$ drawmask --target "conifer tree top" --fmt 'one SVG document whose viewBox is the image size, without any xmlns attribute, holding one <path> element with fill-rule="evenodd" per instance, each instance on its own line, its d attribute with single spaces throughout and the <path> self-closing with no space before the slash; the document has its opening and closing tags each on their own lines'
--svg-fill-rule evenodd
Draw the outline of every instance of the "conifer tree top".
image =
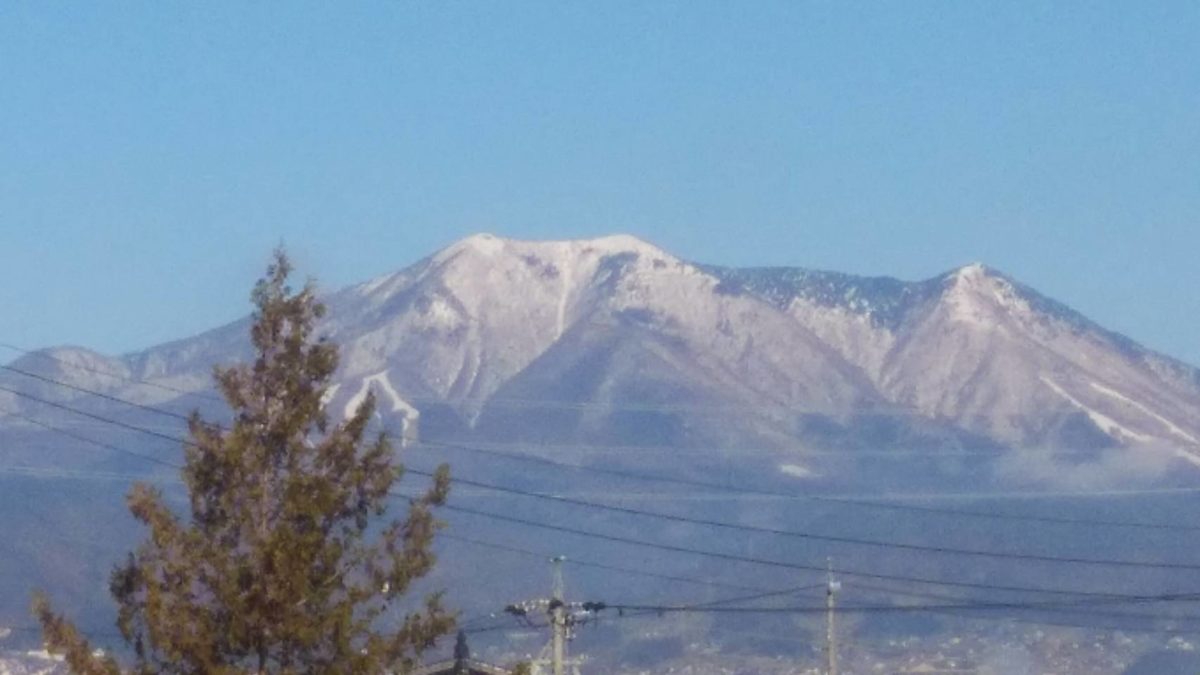
<svg viewBox="0 0 1200 675">
<path fill-rule="evenodd" d="M 192 414 L 183 472 L 191 513 L 184 517 L 169 508 L 160 489 L 136 484 L 127 498 L 132 514 L 149 529 L 149 537 L 113 572 L 110 587 L 119 607 L 117 625 L 132 651 L 133 673 L 403 673 L 413 669 L 421 652 L 453 629 L 454 621 L 437 593 L 417 600 L 405 596 L 414 581 L 429 573 L 436 561 L 431 547 L 438 524 L 432 511 L 447 498 L 448 468 L 440 467 L 429 489 L 397 517 L 393 487 L 404 473 L 386 436 L 367 433 L 376 402 L 369 395 L 350 418 L 332 425 L 321 404 L 337 365 L 337 346 L 313 333 L 324 310 L 311 283 L 294 292 L 287 283 L 293 269 L 285 253 L 277 251 L 264 277 L 254 286 L 253 361 L 215 370 L 216 381 L 233 414 L 228 429 Z M 111 675 L 124 672 L 113 657 L 94 657 L 85 638 L 41 596 L 35 603 L 48 648 L 64 654 L 72 672 Z"/>
</svg>

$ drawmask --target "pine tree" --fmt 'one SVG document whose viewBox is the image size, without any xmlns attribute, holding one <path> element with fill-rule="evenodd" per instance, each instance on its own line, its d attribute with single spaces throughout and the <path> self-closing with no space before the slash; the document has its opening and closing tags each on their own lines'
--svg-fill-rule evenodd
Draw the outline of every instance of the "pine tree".
<svg viewBox="0 0 1200 675">
<path fill-rule="evenodd" d="M 411 671 L 422 651 L 453 629 L 454 621 L 437 594 L 406 602 L 405 592 L 436 563 L 431 547 L 438 524 L 431 511 L 446 500 L 450 474 L 443 464 L 425 494 L 409 501 L 404 518 L 389 516 L 393 487 L 403 474 L 386 436 L 366 439 L 375 401 L 369 394 L 350 419 L 331 425 L 322 404 L 338 362 L 336 346 L 312 333 L 324 311 L 310 283 L 294 294 L 287 283 L 292 268 L 285 254 L 279 251 L 251 295 L 256 308 L 251 334 L 256 357 L 252 363 L 216 370 L 215 379 L 234 416 L 227 429 L 192 415 L 182 474 L 190 499 L 190 518 L 181 518 L 168 507 L 160 490 L 139 483 L 128 494 L 129 509 L 149 530 L 149 536 L 112 574 L 110 588 L 119 608 L 117 626 L 132 652 L 132 673 L 325 673 L 368 674 Z M 48 649 L 64 654 L 71 671 L 85 675 L 115 675 L 123 671 L 113 657 L 93 654 L 88 641 L 40 595 L 34 602 Z"/>
</svg>

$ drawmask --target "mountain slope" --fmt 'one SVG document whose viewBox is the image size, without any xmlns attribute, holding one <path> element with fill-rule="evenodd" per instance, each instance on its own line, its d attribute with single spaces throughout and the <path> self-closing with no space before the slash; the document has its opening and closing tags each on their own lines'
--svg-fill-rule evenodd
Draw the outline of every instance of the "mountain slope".
<svg viewBox="0 0 1200 675">
<path fill-rule="evenodd" d="M 1191 460 L 1200 445 L 1200 387 L 1195 369 L 1152 352 L 1098 326 L 1068 308 L 981 265 L 971 265 L 928 281 L 908 283 L 886 278 L 868 279 L 799 270 L 715 270 L 729 283 L 761 296 L 809 327 L 850 362 L 860 366 L 887 400 L 931 418 L 949 419 L 961 427 L 1012 445 L 1166 444 Z"/>
<path fill-rule="evenodd" d="M 1196 473 L 1190 464 L 1200 446 L 1200 370 L 1136 345 L 994 270 L 975 265 L 917 282 L 788 268 L 732 269 L 688 263 L 631 236 L 567 242 L 521 242 L 478 234 L 397 272 L 328 294 L 322 332 L 339 343 L 343 360 L 328 398 L 333 415 L 350 411 L 372 390 L 379 400 L 379 426 L 422 441 L 403 449 L 406 464 L 423 471 L 444 459 L 462 479 L 697 518 L 870 539 L 1080 557 L 1185 561 L 1200 555 L 1200 543 L 1173 530 L 1072 527 L 1072 519 L 1180 523 L 1197 510 Z M 131 479 L 148 479 L 180 499 L 175 477 L 182 423 L 175 417 L 86 394 L 82 389 L 183 414 L 195 408 L 218 420 L 224 407 L 211 389 L 211 366 L 247 358 L 247 319 L 199 335 L 117 358 L 69 347 L 27 354 L 0 373 L 2 386 L 162 434 L 156 438 L 0 391 L 0 413 L 14 412 L 63 428 L 75 436 L 53 434 L 18 416 L 0 416 L 0 442 L 8 471 L 0 475 L 0 538 L 17 544 L 0 560 L 0 623 L 26 620 L 28 588 L 36 583 L 70 599 L 88 622 L 109 621 L 104 574 L 141 531 L 123 514 L 121 497 Z M 447 515 L 454 534 L 657 572 L 653 580 L 594 570 L 571 580 L 573 591 L 661 598 L 668 574 L 742 581 L 773 572 L 551 531 L 565 525 L 684 547 L 823 565 L 927 578 L 1154 593 L 1179 588 L 1176 570 L 1139 571 L 955 557 L 793 538 L 733 535 L 721 529 L 607 513 L 479 489 L 456 484 L 455 505 L 559 525 L 534 529 L 455 512 Z M 530 574 L 530 559 L 447 539 L 437 574 L 470 615 L 543 591 L 542 574 Z M 670 590 L 693 602 L 697 588 L 685 584 Z M 631 479 L 633 474 L 666 477 L 676 483 Z M 863 508 L 897 501 L 914 509 Z M 1005 515 L 995 520 L 962 516 L 966 512 Z"/>
<path fill-rule="evenodd" d="M 369 390 L 377 393 L 383 424 L 413 436 L 555 441 L 768 446 L 795 454 L 828 447 L 890 445 L 899 437 L 952 448 L 970 443 L 1096 451 L 1123 447 L 1166 448 L 1191 461 L 1200 450 L 1200 372 L 1103 329 L 1075 312 L 988 268 L 974 264 L 919 283 L 788 268 L 734 269 L 690 264 L 634 237 L 616 236 L 584 241 L 527 242 L 476 234 L 407 268 L 325 296 L 330 310 L 320 330 L 342 346 L 342 364 L 329 400 L 335 411 L 351 411 Z M 245 320 L 200 335 L 113 360 L 76 350 L 26 357 L 18 363 L 131 400 L 185 407 L 196 404 L 177 392 L 204 389 L 212 366 L 245 356 Z M 911 431 L 875 437 L 862 431 L 864 414 Z M 86 397 L 41 383 L 37 390 L 46 396 L 87 403 Z M 108 371 L 160 384 L 156 389 L 96 374 Z M 0 379 L 22 385 L 19 374 L 5 373 Z M 30 407 L 7 396 L 0 404 Z"/>
</svg>

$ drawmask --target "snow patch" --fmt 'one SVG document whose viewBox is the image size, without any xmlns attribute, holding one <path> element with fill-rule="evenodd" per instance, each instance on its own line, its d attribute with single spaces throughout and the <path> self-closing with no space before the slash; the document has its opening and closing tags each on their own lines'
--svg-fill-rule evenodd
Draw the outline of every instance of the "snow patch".
<svg viewBox="0 0 1200 675">
<path fill-rule="evenodd" d="M 953 276 L 953 283 L 944 296 L 944 300 L 949 310 L 949 319 L 953 322 L 960 323 L 986 329 L 993 327 L 994 322 L 986 305 L 980 302 L 980 294 L 994 289 L 985 288 L 987 280 L 986 270 L 982 264 L 977 263 L 957 269 Z"/>
<path fill-rule="evenodd" d="M 987 276 L 987 271 L 985 266 L 981 262 L 976 262 L 962 267 L 956 271 L 955 275 L 960 280 L 971 282 L 979 281 Z"/>
<path fill-rule="evenodd" d="M 810 478 L 815 476 L 814 472 L 803 466 L 795 464 L 781 464 L 779 467 L 779 471 L 786 475 L 798 478 Z"/>
<path fill-rule="evenodd" d="M 457 255 L 469 250 L 485 257 L 494 257 L 504 250 L 506 241 L 493 235 L 485 233 L 480 233 L 465 238 L 444 249 L 434 257 L 433 261 L 438 264 L 443 263 Z"/>
<path fill-rule="evenodd" d="M 380 276 L 359 285 L 356 290 L 359 296 L 369 296 L 393 279 L 395 273 Z"/>
<path fill-rule="evenodd" d="M 634 253 L 673 262 L 677 259 L 657 247 L 632 235 L 620 234 L 596 238 L 561 241 L 546 241 L 507 239 L 484 233 L 467 237 L 451 245 L 435 256 L 435 262 L 442 262 L 468 249 L 489 257 L 495 256 L 507 250 L 515 254 L 533 254 L 542 258 L 548 258 L 557 264 L 567 257 L 574 258 L 586 253 L 601 257 L 621 253 Z"/>
<path fill-rule="evenodd" d="M 455 326 L 459 323 L 459 314 L 457 310 L 448 303 L 441 297 L 436 297 L 431 300 L 425 313 L 428 318 L 431 325 L 439 326 L 447 328 L 451 328 Z"/>
<path fill-rule="evenodd" d="M 1169 431 L 1177 436 L 1194 444 L 1200 445 L 1200 441 L 1194 436 L 1188 433 L 1169 420 L 1154 412 L 1144 405 L 1133 400 L 1110 388 L 1095 382 L 1091 382 L 1091 387 L 1101 393 L 1121 401 L 1139 410 L 1162 423 Z"/>
<path fill-rule="evenodd" d="M 994 330 L 1000 326 L 999 319 L 1005 315 L 1020 317 L 1033 312 L 1029 304 L 1008 280 L 992 273 L 982 264 L 977 263 L 961 268 L 954 272 L 951 285 L 944 296 L 944 301 L 949 309 L 949 320 L 988 330 Z"/>
<path fill-rule="evenodd" d="M 1060 386 L 1052 380 L 1044 376 L 1039 376 L 1039 379 L 1057 394 L 1085 413 L 1097 426 L 1107 434 L 1118 439 L 1128 438 L 1140 442 L 1150 442 L 1153 437 L 1133 431 L 1107 416 L 1087 406 L 1069 394 Z"/>
<path fill-rule="evenodd" d="M 321 405 L 324 406 L 328 405 L 335 397 L 341 386 L 340 384 L 333 384 L 325 391 L 321 398 Z"/>
<path fill-rule="evenodd" d="M 566 310 L 572 286 L 572 279 L 574 260 L 570 257 L 564 256 L 562 263 L 559 267 L 562 287 L 556 310 L 556 340 L 562 337 L 564 333 L 566 324 Z"/>
<path fill-rule="evenodd" d="M 365 399 L 372 384 L 377 384 L 390 401 L 392 412 L 403 412 L 406 420 L 414 420 L 419 417 L 419 411 L 403 399 L 392 386 L 388 378 L 386 369 L 378 373 L 363 378 L 359 390 L 347 403 L 344 409 L 344 416 L 348 418 L 353 416 L 355 412 Z"/>
<path fill-rule="evenodd" d="M 581 240 L 576 244 L 586 247 L 593 248 L 605 254 L 628 252 L 671 258 L 660 249 L 632 235 L 618 234 L 590 240 Z"/>
<path fill-rule="evenodd" d="M 945 296 L 949 311 L 949 317 L 950 321 L 986 329 L 990 328 L 993 324 L 984 315 L 978 304 L 973 302 L 970 296 L 958 286 Z"/>
</svg>

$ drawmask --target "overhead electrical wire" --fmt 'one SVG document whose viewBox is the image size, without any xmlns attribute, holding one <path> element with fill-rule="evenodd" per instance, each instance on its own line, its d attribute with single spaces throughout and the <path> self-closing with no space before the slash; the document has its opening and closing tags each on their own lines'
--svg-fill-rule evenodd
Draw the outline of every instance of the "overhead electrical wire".
<svg viewBox="0 0 1200 675">
<path fill-rule="evenodd" d="M 664 580 L 733 589 L 763 591 L 757 587 L 684 576 L 661 574 L 634 568 L 594 562 L 572 556 L 569 560 L 569 564 L 584 567 L 588 567 Z M 182 469 L 182 465 L 161 460 L 150 456 L 132 452 L 116 446 L 83 436 L 19 413 L 11 414 L 56 433 L 103 448 L 167 466 L 171 468 Z M 438 537 L 470 544 L 542 558 L 548 555 L 518 547 L 475 539 L 452 533 L 441 532 Z M 105 478 L 122 479 L 135 479 L 131 476 L 105 474 Z"/>
<path fill-rule="evenodd" d="M 710 558 L 777 568 L 797 570 L 824 574 L 828 570 L 821 566 L 706 550 L 649 541 L 538 521 L 526 518 L 480 510 L 447 503 L 440 507 L 448 510 L 545 530 L 555 531 L 594 539 Z M 837 573 L 847 576 L 916 583 L 926 585 L 971 588 L 1023 593 L 1102 597 L 1133 597 L 1106 592 L 1045 588 L 949 580 L 869 572 L 840 567 Z M 394 491 L 395 496 L 411 501 L 415 497 Z"/>
<path fill-rule="evenodd" d="M 146 386 L 186 396 L 196 397 L 218 402 L 224 401 L 220 397 L 206 392 L 185 389 L 150 380 L 136 378 L 74 362 L 57 357 L 42 350 L 33 350 L 5 342 L 0 342 L 1 347 L 23 354 L 55 362 L 66 367 L 84 371 L 139 385 Z"/>
<path fill-rule="evenodd" d="M 459 450 L 517 461 L 539 464 L 566 469 L 643 481 L 719 490 L 727 493 L 765 496 L 849 505 L 866 508 L 985 519 L 1048 523 L 1073 526 L 1108 527 L 1174 531 L 1200 531 L 1200 525 L 1173 524 L 1095 519 L 973 511 L 969 510 L 857 499 L 827 495 L 803 494 L 774 490 L 733 486 L 714 482 L 648 474 L 604 467 L 580 466 L 533 455 L 503 452 L 482 448 L 472 444 L 429 441 L 421 441 L 417 447 Z"/>
<path fill-rule="evenodd" d="M 1061 601 L 1029 602 L 950 603 L 934 605 L 839 605 L 836 610 L 840 613 L 904 613 L 993 610 L 1034 610 L 1067 606 L 1090 606 L 1116 604 L 1195 602 L 1200 600 L 1200 593 L 1168 594 L 1145 596 L 1128 596 L 1124 598 L 1096 598 L 1065 603 Z M 825 606 L 762 607 L 706 607 L 694 605 L 651 605 L 616 603 L 605 603 L 607 608 L 622 610 L 664 613 L 690 612 L 756 614 L 797 614 L 824 613 L 830 610 Z"/>
<path fill-rule="evenodd" d="M 507 453 L 461 443 L 433 442 L 426 441 L 418 444 L 425 447 L 461 450 L 519 461 L 533 462 L 575 470 L 581 470 L 639 480 L 715 489 L 736 494 L 750 494 L 849 505 L 868 508 L 963 517 L 1086 526 L 1129 528 L 1172 531 L 1200 531 L 1200 525 L 1173 524 L 1126 521 L 988 512 L 842 497 L 830 495 L 799 494 L 780 491 L 738 487 L 709 482 L 663 476 L 657 476 L 600 467 L 582 467 L 522 453 Z M 154 406 L 138 403 L 45 376 L 28 372 L 11 366 L 0 366 L 5 369 L 79 392 L 186 421 L 188 416 Z M 82 366 L 44 353 L 27 350 L 0 341 L 0 346 L 51 359 L 69 367 Z M 111 373 L 104 373 L 116 377 L 147 385 L 152 383 Z"/>
<path fill-rule="evenodd" d="M 123 405 L 134 407 L 149 412 L 181 420 L 185 422 L 189 421 L 190 417 L 184 414 L 171 411 L 155 406 L 136 402 L 62 381 L 54 378 L 20 369 L 9 365 L 0 365 L 0 369 L 34 379 L 49 384 L 89 395 L 105 400 Z"/>
<path fill-rule="evenodd" d="M 729 560 L 754 563 L 764 565 L 822 572 L 822 567 L 757 558 L 667 545 L 572 528 L 447 504 L 446 509 L 507 521 L 528 526 L 559 531 L 613 541 Z M 1071 595 L 1094 595 L 1112 597 L 1117 594 L 1076 591 L 1062 591 L 1052 589 L 1006 586 L 968 582 L 928 579 L 843 570 L 843 574 L 868 578 L 888 579 L 936 585 L 983 588 L 1033 593 L 1055 593 Z M 109 422 L 126 429 L 173 442 L 188 445 L 195 445 L 186 439 L 156 432 L 69 406 L 53 402 L 5 387 L 0 386 L 1 390 L 61 409 L 72 412 L 100 421 Z"/>
<path fill-rule="evenodd" d="M 418 444 L 425 447 L 461 450 L 519 461 L 532 462 L 566 469 L 586 471 L 637 480 L 715 489 L 735 494 L 751 494 L 850 505 L 868 508 L 1000 520 L 1053 523 L 1067 525 L 1116 527 L 1171 531 L 1200 531 L 1200 525 L 1170 524 L 1000 513 L 855 499 L 827 495 L 799 494 L 781 491 L 736 487 L 712 482 L 651 475 L 601 467 L 583 467 L 525 454 L 500 452 L 462 443 L 428 442 Z M 142 404 L 6 366 L 1 367 L 45 382 L 119 403 L 186 421 L 188 416 L 148 405 Z M 62 405 L 25 395 L 29 398 L 51 405 Z M 100 421 L 115 422 L 80 412 Z M 17 395 L 23 395 L 11 389 L 1 388 Z M 166 439 L 170 434 L 159 434 Z M 215 428 L 225 428 L 214 423 Z"/>
<path fill-rule="evenodd" d="M 1040 618 L 1032 618 L 1007 614 L 1003 616 L 983 616 L 962 613 L 967 610 L 946 609 L 935 605 L 920 606 L 919 613 L 940 614 L 951 616 L 966 621 L 998 621 L 1028 625 L 1058 627 L 1096 631 L 1141 633 L 1145 634 L 1184 635 L 1200 635 L 1200 629 L 1178 628 L 1125 624 L 1119 625 L 1101 625 Z M 651 610 L 625 611 L 614 617 L 608 617 L 608 621 L 643 618 L 657 617 L 667 613 Z M 1112 616 L 1112 612 L 1099 612 L 1085 608 L 1069 610 L 1061 607 L 1058 611 L 1065 611 L 1085 617 L 1094 616 L 1106 618 Z M 860 614 L 881 614 L 886 612 L 872 610 L 870 606 L 848 607 Z M 815 607 L 802 614 L 817 615 L 827 610 Z M 848 606 L 842 605 L 837 611 L 842 612 Z M 1047 612 L 1047 608 L 1040 608 L 1036 611 Z M 752 612 L 739 612 L 745 614 Z"/>
<path fill-rule="evenodd" d="M 703 526 L 833 543 L 941 554 L 1015 560 L 1030 562 L 1103 566 L 1150 569 L 1166 569 L 1200 571 L 1200 565 L 1186 563 L 1137 561 L 1055 556 L 1036 554 L 966 549 L 821 534 L 742 524 L 655 512 L 594 502 L 558 495 L 525 490 L 459 477 L 452 477 L 451 481 L 460 484 L 510 494 L 611 512 Z M 407 471 L 426 477 L 434 477 L 433 472 L 406 467 Z"/>
<path fill-rule="evenodd" d="M 187 440 L 173 435 L 164 433 L 86 411 L 79 408 L 52 401 L 5 386 L 0 384 L 0 391 L 7 392 L 16 396 L 58 409 L 132 431 L 171 442 L 189 444 Z"/>
<path fill-rule="evenodd" d="M 595 562 L 569 555 L 564 561 L 567 565 L 599 569 L 676 582 L 739 590 L 761 592 L 767 590 L 759 587 L 700 578 L 656 573 L 641 569 Z M 437 535 L 439 539 L 443 538 L 482 547 L 506 551 L 545 560 L 552 557 L 548 554 L 510 545 L 476 539 L 441 530 Z"/>
<path fill-rule="evenodd" d="M 1061 627 L 1100 631 L 1116 631 L 1178 635 L 1200 635 L 1200 627 L 1194 628 L 1183 627 L 1175 628 L 1131 624 L 1113 625 L 1099 625 L 1081 622 L 1089 617 L 1126 619 L 1132 621 L 1172 621 L 1168 618 L 1161 618 L 1154 615 L 1132 615 L 1092 610 L 1085 608 L 1076 609 L 1066 608 L 1032 608 L 1028 611 L 1051 613 L 1065 613 L 1083 617 L 1078 622 L 1071 622 L 1055 619 L 1040 618 L 1010 614 L 999 616 L 982 616 L 963 609 L 947 609 L 934 605 L 920 606 L 919 613 L 939 614 L 967 621 L 998 621 L 1028 625 Z M 658 617 L 665 613 L 652 610 L 625 611 L 607 620 Z M 855 605 L 839 605 L 838 611 L 848 608 L 855 609 Z M 869 610 L 872 606 L 859 606 L 858 610 Z M 805 614 L 819 614 L 819 611 L 805 612 Z M 747 614 L 753 612 L 741 612 Z"/>
<path fill-rule="evenodd" d="M 990 609 L 1015 609 L 1042 610 L 1061 609 L 1089 613 L 1085 610 L 1070 610 L 1081 605 L 1170 602 L 1196 602 L 1200 597 L 1196 594 L 1165 594 L 1145 596 L 1133 596 L 1086 592 L 953 582 L 887 575 L 869 574 L 847 570 L 838 570 L 841 575 L 888 579 L 943 586 L 962 586 L 997 590 L 1075 595 L 1099 596 L 1096 600 L 1071 602 L 979 602 L 933 605 L 911 605 L 841 606 L 838 611 L 849 613 L 956 612 Z M 827 610 L 823 607 L 791 607 L 775 608 L 718 606 L 732 602 L 746 601 L 785 594 L 800 589 L 785 589 L 778 591 L 764 591 L 754 595 L 688 605 L 653 605 L 615 604 L 608 607 L 631 612 L 628 617 L 636 616 L 635 612 L 659 614 L 670 612 L 695 612 L 699 611 L 741 613 L 819 613 Z M 841 539 L 795 532 L 743 526 L 720 522 L 686 518 L 627 509 L 527 491 L 457 478 L 458 482 L 482 488 L 532 497 L 551 499 L 581 506 L 609 508 L 635 515 L 660 517 L 703 525 L 760 531 L 765 533 L 841 541 Z M 188 444 L 187 440 L 104 417 L 1 386 L 1 390 L 53 407 L 82 415 L 101 422 L 174 442 Z M 181 468 L 178 465 L 69 432 L 19 413 L 8 413 L 27 422 L 109 450 L 173 468 Z M 978 517 L 1005 517 L 1011 514 L 993 514 L 870 502 L 854 502 L 833 497 L 779 494 L 779 496 L 803 497 L 854 503 L 858 505 L 885 508 L 900 508 L 938 513 Z M 1099 524 L 1121 527 L 1140 527 L 1168 529 L 1200 529 L 1195 527 L 1139 523 L 1103 522 L 1023 516 L 1010 516 L 1017 520 L 1038 520 L 1068 524 Z M 634 569 L 574 560 L 578 564 L 678 581 L 716 586 L 729 586 L 722 583 L 668 575 L 659 575 Z M 1147 564 L 1136 561 L 1105 561 L 1086 559 L 1048 558 L 1047 562 L 1074 562 L 1084 564 L 1106 564 L 1195 569 L 1195 567 L 1170 564 Z M 799 566 L 789 563 L 670 547 L 673 550 L 771 565 L 794 567 L 821 572 L 823 568 Z M 58 382 L 53 383 L 113 401 L 186 420 L 185 416 Z M 442 533 L 444 537 L 480 545 L 532 555 L 541 555 L 524 549 Z M 1160 632 L 1172 634 L 1188 634 L 1192 631 L 1115 627 L 1110 630 L 1129 630 L 1135 632 Z M 1109 628 L 1028 620 L 1023 623 L 1104 630 Z M 682 483 L 681 479 L 621 473 L 626 476 L 647 480 Z M 587 536 L 609 536 L 525 521 L 534 527 L 549 527 Z M 884 545 L 908 548 L 903 544 L 853 540 L 840 542 L 870 545 Z M 932 595 L 875 587 L 878 592 L 917 596 Z M 996 552 L 958 550 L 938 550 L 965 555 L 992 555 Z M 469 629 L 471 633 L 510 628 L 507 624 Z M 1016 557 L 1041 560 L 1041 556 L 1021 554 L 1001 554 L 993 557 Z M 492 517 L 498 515 L 454 507 L 459 511 Z M 35 632 L 40 628 L 16 626 L 9 630 Z M 652 543 L 619 538 L 621 542 L 645 546 Z M 1111 617 L 1135 619 L 1146 616 L 1107 614 Z M 728 486 L 704 483 L 700 486 L 728 490 Z M 582 468 L 545 460 L 546 463 L 573 469 Z M 1200 617 L 1168 617 L 1162 620 L 1188 620 Z M 91 633 L 98 636 L 121 637 L 114 633 Z M 50 379 L 16 370 L 20 373 L 46 381 Z M 455 447 L 482 452 L 479 448 Z M 409 469 L 420 476 L 425 472 Z M 520 459 L 538 459 L 519 455 Z M 917 550 L 927 550 L 927 547 L 913 547 Z M 814 588 L 822 585 L 816 584 L 805 588 Z"/>
<path fill-rule="evenodd" d="M 623 514 L 704 526 L 834 543 L 940 554 L 1018 560 L 1030 562 L 1152 569 L 1167 569 L 1200 571 L 1200 565 L 1183 563 L 1101 559 L 966 549 L 821 534 L 724 522 L 629 508 L 525 490 L 462 478 L 452 478 L 453 482 L 489 490 Z M 195 445 L 187 439 L 157 432 L 134 425 L 107 418 L 0 386 L 0 390 L 4 390 L 45 404 L 79 413 L 100 421 L 110 421 L 124 428 L 186 445 Z M 432 477 L 432 472 L 409 468 L 414 474 Z"/>
<path fill-rule="evenodd" d="M 655 579 L 710 587 L 749 591 L 775 593 L 760 587 L 694 577 L 656 573 L 643 569 L 597 562 L 572 556 L 565 561 L 573 566 L 599 569 Z M 450 532 L 440 531 L 437 536 L 438 540 L 446 540 L 515 553 L 539 559 L 549 559 L 551 555 L 511 545 L 477 539 Z M 112 480 L 136 480 L 140 477 L 124 474 L 113 474 L 105 472 L 69 472 L 55 471 L 52 475 L 56 477 L 97 477 Z M 15 473 L 21 475 L 41 475 L 35 470 L 23 471 L 18 467 L 0 467 L 0 473 Z M 71 436 L 81 440 L 96 443 L 102 447 L 115 449 L 107 444 L 99 443 L 83 437 Z M 110 546 L 112 542 L 104 543 L 88 541 L 90 545 L 106 548 Z M 46 429 L 57 432 L 62 430 L 51 425 L 45 425 Z M 36 514 L 31 514 L 40 519 L 45 520 Z"/>
<path fill-rule="evenodd" d="M 184 468 L 180 464 L 145 454 L 133 451 L 81 435 L 59 427 L 51 425 L 19 412 L 10 412 L 5 415 L 18 418 L 47 430 L 121 454 L 170 468 L 177 469 Z"/>
<path fill-rule="evenodd" d="M 516 398 L 509 397 L 489 399 L 493 405 L 536 410 L 588 410 L 600 407 L 610 410 L 634 412 L 732 412 L 762 412 L 765 408 L 795 413 L 829 414 L 836 411 L 829 409 L 770 402 L 738 405 L 662 404 L 629 404 L 603 405 L 591 402 L 573 402 L 560 400 Z M 88 371 L 135 383 L 162 387 L 181 394 L 192 394 L 197 393 L 177 388 L 169 387 L 158 383 L 89 367 Z M 37 350 L 31 350 L 1 341 L 0 346 L 18 352 L 54 361 L 67 367 L 78 367 L 82 366 Z M 872 412 L 909 416 L 921 416 L 919 412 L 909 407 L 893 405 L 882 405 L 873 409 Z M 410 396 L 407 400 L 413 402 L 444 403 L 442 399 L 429 396 Z M 206 398 L 220 400 L 208 394 Z"/>
<path fill-rule="evenodd" d="M 1076 605 L 1045 605 L 1037 607 L 1037 611 L 1072 614 L 1086 613 L 1090 616 L 1131 620 L 1192 621 L 1200 621 L 1200 616 L 1186 616 L 1159 614 L 1135 614 L 1106 611 L 1098 611 L 1094 609 L 1081 609 Z M 889 595 L 950 602 L 978 602 L 985 603 L 990 601 L 984 600 L 961 598 L 945 594 L 908 590 L 903 590 L 855 582 L 851 584 L 843 584 L 841 592 L 845 593 L 847 589 L 856 590 L 860 589 L 878 595 Z M 1179 599 L 1177 602 L 1190 602 Z M 838 606 L 846 606 L 842 603 Z"/>
</svg>

